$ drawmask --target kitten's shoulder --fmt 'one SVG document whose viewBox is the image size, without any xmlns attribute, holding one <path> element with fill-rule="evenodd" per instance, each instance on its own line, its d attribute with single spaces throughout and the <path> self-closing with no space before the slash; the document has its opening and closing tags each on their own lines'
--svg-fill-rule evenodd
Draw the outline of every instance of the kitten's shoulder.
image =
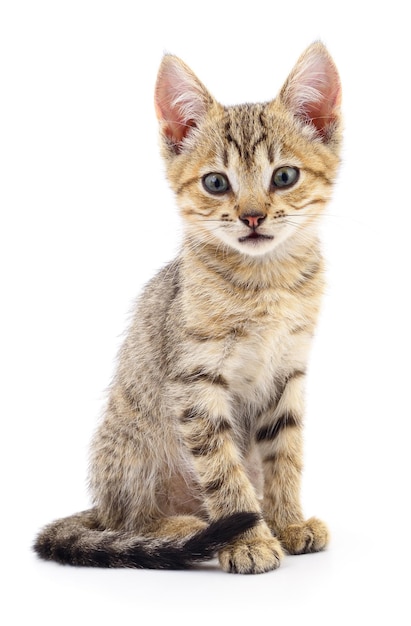
<svg viewBox="0 0 411 626">
<path fill-rule="evenodd" d="M 163 291 L 171 291 L 173 292 L 178 290 L 180 284 L 181 266 L 181 260 L 179 256 L 167 264 L 155 274 L 151 280 L 147 284 L 143 292 L 143 293 Z"/>
<path fill-rule="evenodd" d="M 158 357 L 162 352 L 165 339 L 165 330 L 170 312 L 174 307 L 177 296 L 180 289 L 180 261 L 178 258 L 161 269 L 146 285 L 138 297 L 132 312 L 130 324 L 124 342 L 120 351 L 120 362 L 121 378 L 128 379 L 130 363 L 134 363 L 133 372 L 138 364 L 147 369 L 150 364 L 157 363 Z"/>
<path fill-rule="evenodd" d="M 175 299 L 180 289 L 181 278 L 181 262 L 179 256 L 157 272 L 153 278 L 148 282 L 139 296 L 137 302 L 137 316 L 145 315 L 150 318 L 162 316 L 168 311 L 171 304 Z"/>
</svg>

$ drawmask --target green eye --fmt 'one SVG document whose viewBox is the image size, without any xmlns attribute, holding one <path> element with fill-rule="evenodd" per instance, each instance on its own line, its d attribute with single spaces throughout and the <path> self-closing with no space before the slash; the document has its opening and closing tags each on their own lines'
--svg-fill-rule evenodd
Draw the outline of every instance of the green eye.
<svg viewBox="0 0 411 626">
<path fill-rule="evenodd" d="M 210 173 L 205 175 L 202 179 L 203 186 L 209 193 L 216 194 L 222 194 L 228 191 L 230 187 L 228 179 L 224 174 L 218 173 Z"/>
<path fill-rule="evenodd" d="M 299 177 L 299 172 L 298 168 L 293 167 L 289 166 L 284 166 L 275 170 L 272 177 L 272 186 L 276 188 L 286 188 L 291 186 L 296 183 Z"/>
</svg>

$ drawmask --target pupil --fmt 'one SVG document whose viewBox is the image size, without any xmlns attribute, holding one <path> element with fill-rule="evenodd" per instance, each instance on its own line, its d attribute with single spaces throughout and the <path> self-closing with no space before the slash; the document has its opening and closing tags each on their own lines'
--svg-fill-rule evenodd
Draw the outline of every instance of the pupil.
<svg viewBox="0 0 411 626">
<path fill-rule="evenodd" d="M 288 182 L 288 175 L 286 171 L 284 171 L 281 175 L 281 179 L 284 183 Z"/>
</svg>

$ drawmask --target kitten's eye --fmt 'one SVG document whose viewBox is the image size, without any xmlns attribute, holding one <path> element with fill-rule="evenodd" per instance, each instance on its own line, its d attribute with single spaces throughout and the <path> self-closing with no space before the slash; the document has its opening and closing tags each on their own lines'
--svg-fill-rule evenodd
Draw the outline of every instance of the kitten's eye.
<svg viewBox="0 0 411 626">
<path fill-rule="evenodd" d="M 299 177 L 299 172 L 298 168 L 290 166 L 283 166 L 274 171 L 272 179 L 272 186 L 276 188 L 286 188 L 291 186 L 296 183 Z"/>
<path fill-rule="evenodd" d="M 202 179 L 203 186 L 209 193 L 216 194 L 222 194 L 228 191 L 230 187 L 228 179 L 224 174 L 218 173 L 210 173 L 205 175 Z"/>
</svg>

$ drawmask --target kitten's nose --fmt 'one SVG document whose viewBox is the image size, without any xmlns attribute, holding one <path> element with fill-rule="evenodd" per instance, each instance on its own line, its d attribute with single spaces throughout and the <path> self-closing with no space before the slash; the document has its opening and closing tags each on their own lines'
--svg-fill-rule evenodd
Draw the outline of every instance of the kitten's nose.
<svg viewBox="0 0 411 626">
<path fill-rule="evenodd" d="M 244 223 L 250 228 L 255 229 L 266 219 L 266 215 L 258 212 L 249 212 L 239 216 L 239 219 Z"/>
</svg>

